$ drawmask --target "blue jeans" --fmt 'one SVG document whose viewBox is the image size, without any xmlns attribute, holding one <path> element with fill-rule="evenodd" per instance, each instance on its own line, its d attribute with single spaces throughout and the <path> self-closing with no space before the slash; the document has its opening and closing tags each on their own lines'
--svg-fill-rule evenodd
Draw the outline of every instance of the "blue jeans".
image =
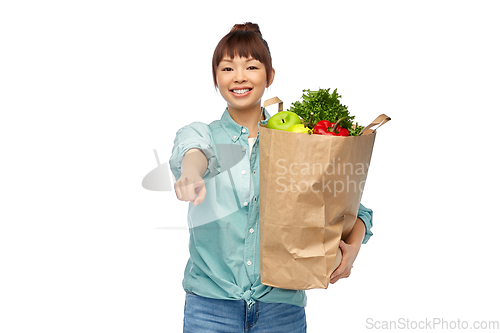
<svg viewBox="0 0 500 333">
<path fill-rule="evenodd" d="M 184 314 L 184 333 L 301 333 L 306 333 L 306 320 L 304 307 L 280 303 L 268 303 L 257 301 L 249 308 L 244 300 L 225 300 L 206 298 L 187 291 L 186 296 Z"/>
</svg>

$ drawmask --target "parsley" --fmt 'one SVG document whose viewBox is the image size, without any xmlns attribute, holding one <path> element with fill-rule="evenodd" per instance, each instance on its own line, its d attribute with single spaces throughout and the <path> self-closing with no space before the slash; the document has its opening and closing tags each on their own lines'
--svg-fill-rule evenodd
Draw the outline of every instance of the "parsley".
<svg viewBox="0 0 500 333">
<path fill-rule="evenodd" d="M 294 102 L 288 111 L 294 112 L 305 121 L 303 124 L 312 129 L 313 129 L 317 122 L 323 120 L 328 120 L 329 122 L 336 123 L 339 119 L 344 118 L 340 122 L 339 126 L 346 128 L 349 130 L 351 136 L 358 135 L 364 127 L 357 125 L 353 125 L 354 116 L 349 116 L 349 112 L 346 106 L 340 103 L 341 95 L 338 94 L 336 88 L 330 95 L 330 88 L 326 89 L 319 89 L 318 91 L 304 90 L 303 89 L 302 102 Z"/>
</svg>

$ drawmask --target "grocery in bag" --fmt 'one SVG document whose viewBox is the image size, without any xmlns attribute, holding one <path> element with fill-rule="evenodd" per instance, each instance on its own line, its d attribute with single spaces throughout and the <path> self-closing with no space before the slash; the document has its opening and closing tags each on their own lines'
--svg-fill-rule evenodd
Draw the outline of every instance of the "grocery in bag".
<svg viewBox="0 0 500 333">
<path fill-rule="evenodd" d="M 376 134 L 372 127 L 387 122 L 390 118 L 381 114 L 373 123 L 367 126 L 359 136 L 331 136 L 292 132 L 270 129 L 265 125 L 261 125 L 259 131 L 260 177 L 260 262 L 261 282 L 265 285 L 287 289 L 301 290 L 328 287 L 331 274 L 341 261 L 340 241 L 347 238 L 355 223 L 369 167 Z M 277 99 L 266 101 L 264 107 L 278 101 L 282 112 L 282 102 Z"/>
</svg>

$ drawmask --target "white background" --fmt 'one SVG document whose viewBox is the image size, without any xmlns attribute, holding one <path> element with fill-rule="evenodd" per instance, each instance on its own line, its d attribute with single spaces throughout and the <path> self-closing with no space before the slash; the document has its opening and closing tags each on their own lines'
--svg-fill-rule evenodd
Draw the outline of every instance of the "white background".
<svg viewBox="0 0 500 333">
<path fill-rule="evenodd" d="M 437 318 L 449 321 L 499 320 L 499 269 L 498 165 L 494 159 L 498 151 L 500 69 L 498 1 L 305 1 L 274 5 L 267 1 L 235 2 L 197 1 L 185 2 L 100 0 L 96 1 L 4 1 L 0 6 L 0 137 L 1 141 L 0 276 L 0 332 L 182 332 L 184 297 L 181 283 L 188 254 L 187 204 L 176 200 L 174 192 L 154 192 L 141 188 L 142 178 L 157 165 L 152 149 L 157 149 L 162 164 L 168 161 L 177 129 L 193 121 L 210 122 L 220 117 L 226 104 L 212 85 L 211 57 L 217 43 L 235 23 L 257 22 L 271 49 L 276 78 L 264 98 L 278 96 L 285 101 L 285 109 L 302 95 L 302 89 L 338 88 L 342 101 L 361 124 L 367 124 L 382 112 L 393 118 L 379 130 L 362 204 L 374 210 L 374 236 L 361 250 L 350 276 L 325 290 L 309 290 L 306 310 L 309 332 L 340 332 L 365 331 L 367 318 L 379 321 L 407 318 L 414 321 Z"/>
</svg>

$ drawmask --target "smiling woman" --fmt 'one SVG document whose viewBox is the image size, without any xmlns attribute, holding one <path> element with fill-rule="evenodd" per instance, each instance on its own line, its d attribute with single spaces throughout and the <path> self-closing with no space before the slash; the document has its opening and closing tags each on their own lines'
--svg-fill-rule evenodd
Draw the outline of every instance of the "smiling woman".
<svg viewBox="0 0 500 333">
<path fill-rule="evenodd" d="M 244 332 L 251 328 L 252 332 L 305 333 L 307 324 L 305 314 L 306 296 L 304 290 L 288 290 L 261 284 L 259 233 L 260 188 L 259 125 L 266 125 L 271 115 L 260 105 L 265 89 L 271 85 L 275 75 L 268 46 L 261 34 L 258 25 L 250 23 L 236 25 L 219 43 L 214 52 L 212 66 L 214 83 L 227 103 L 221 118 L 208 124 L 194 122 L 182 128 L 177 132 L 170 162 L 171 169 L 176 179 L 174 187 L 179 200 L 189 202 L 188 219 L 190 227 L 189 258 L 184 275 L 183 285 L 186 295 L 184 314 L 184 332 Z M 369 211 L 360 207 L 364 220 L 359 219 L 357 236 L 343 248 L 344 269 L 331 279 L 331 283 L 348 276 L 349 272 L 365 233 L 370 235 L 371 217 Z M 233 145 L 244 154 L 243 159 L 225 172 L 221 169 L 221 157 L 220 145 Z"/>
</svg>

